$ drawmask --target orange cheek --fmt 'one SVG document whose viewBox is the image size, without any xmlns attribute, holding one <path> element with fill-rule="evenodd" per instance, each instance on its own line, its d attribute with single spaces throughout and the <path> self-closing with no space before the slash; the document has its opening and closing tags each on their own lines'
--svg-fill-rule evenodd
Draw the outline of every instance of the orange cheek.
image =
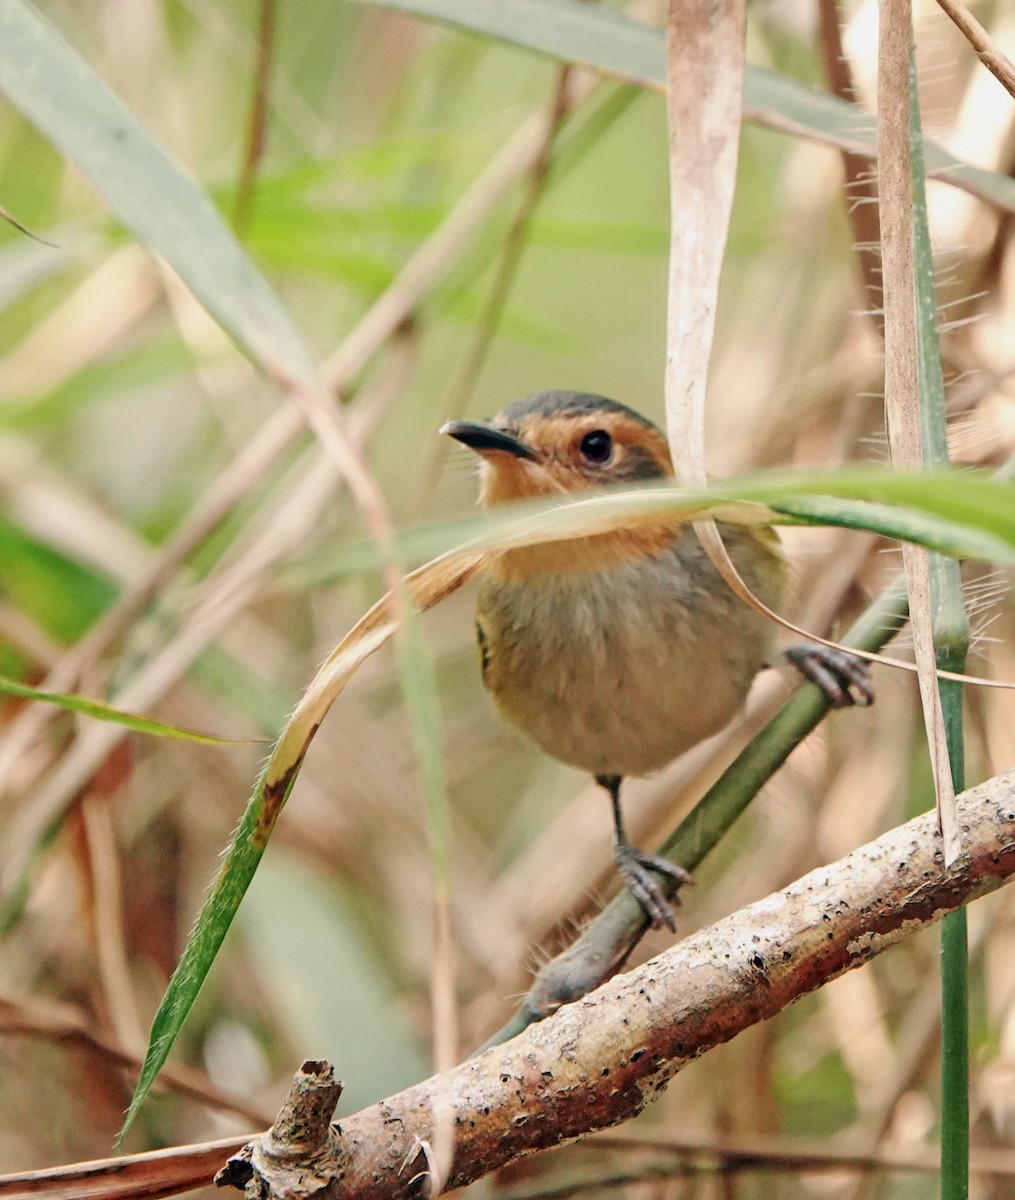
<svg viewBox="0 0 1015 1200">
<path fill-rule="evenodd" d="M 480 499 L 483 505 L 497 504 L 517 500 L 529 499 L 568 491 L 586 485 L 580 478 L 570 479 L 559 466 L 519 459 L 506 454 L 490 454 L 482 460 L 480 479 Z"/>
</svg>

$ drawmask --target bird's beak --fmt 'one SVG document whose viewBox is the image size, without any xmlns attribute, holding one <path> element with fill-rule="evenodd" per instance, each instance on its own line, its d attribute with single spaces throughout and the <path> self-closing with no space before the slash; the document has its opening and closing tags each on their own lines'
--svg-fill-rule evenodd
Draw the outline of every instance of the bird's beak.
<svg viewBox="0 0 1015 1200">
<path fill-rule="evenodd" d="M 538 457 L 535 452 L 515 435 L 492 424 L 481 422 L 459 421 L 451 421 L 442 426 L 439 433 L 449 435 L 483 456 L 493 452 L 505 453 L 519 459 L 534 460 Z"/>
</svg>

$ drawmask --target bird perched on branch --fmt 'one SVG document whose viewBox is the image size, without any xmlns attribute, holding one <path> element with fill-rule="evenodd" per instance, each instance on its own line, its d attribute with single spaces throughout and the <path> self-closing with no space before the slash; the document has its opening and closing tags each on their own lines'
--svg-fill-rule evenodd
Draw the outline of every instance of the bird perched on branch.
<svg viewBox="0 0 1015 1200">
<path fill-rule="evenodd" d="M 609 532 L 498 552 L 488 569 L 478 605 L 476 628 L 483 679 L 503 720 L 525 733 L 553 758 L 591 773 L 612 801 L 616 863 L 627 885 L 654 925 L 675 926 L 668 898 L 690 877 L 681 867 L 629 844 L 619 803 L 622 778 L 650 774 L 725 726 L 741 709 L 755 675 L 770 661 L 775 625 L 736 597 L 709 560 L 691 525 L 662 516 Z M 451 421 L 441 430 L 480 455 L 480 500 L 485 505 L 586 491 L 597 487 L 673 477 L 667 442 L 655 425 L 627 406 L 598 395 L 552 390 L 511 403 L 490 422 Z M 782 592 L 787 570 L 773 529 L 721 525 L 723 541 L 739 574 L 765 606 L 776 605 Z M 871 699 L 861 663 L 832 666 L 832 703 Z M 814 665 L 809 651 L 801 667 Z"/>
</svg>

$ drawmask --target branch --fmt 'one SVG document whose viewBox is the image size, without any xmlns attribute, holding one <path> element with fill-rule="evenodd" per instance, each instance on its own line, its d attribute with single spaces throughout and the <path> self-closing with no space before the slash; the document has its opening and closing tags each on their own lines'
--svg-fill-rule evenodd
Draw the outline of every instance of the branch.
<svg viewBox="0 0 1015 1200">
<path fill-rule="evenodd" d="M 299 1140 L 311 1153 L 303 1177 L 283 1144 L 282 1125 L 293 1126 L 292 1092 L 284 1120 L 231 1159 L 218 1178 L 260 1197 L 375 1200 L 417 1196 L 431 1171 L 431 1144 L 449 1128 L 454 1130 L 454 1156 L 449 1175 L 431 1191 L 463 1186 L 527 1153 L 556 1145 L 636 1116 L 684 1065 L 845 971 L 861 965 L 891 945 L 970 900 L 996 889 L 1015 872 L 1015 769 L 963 794 L 957 806 L 964 848 L 952 870 L 944 870 L 935 813 L 925 814 L 686 940 L 638 968 L 613 980 L 510 1042 L 327 1128 L 320 1127 L 312 1148 L 304 1131 Z M 321 1077 L 324 1064 L 307 1064 Z"/>
</svg>

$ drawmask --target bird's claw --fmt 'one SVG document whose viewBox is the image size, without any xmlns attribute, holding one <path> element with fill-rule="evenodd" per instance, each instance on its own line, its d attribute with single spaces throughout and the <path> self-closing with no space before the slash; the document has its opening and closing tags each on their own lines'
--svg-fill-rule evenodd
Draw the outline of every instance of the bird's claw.
<svg viewBox="0 0 1015 1200">
<path fill-rule="evenodd" d="M 617 845 L 615 849 L 615 858 L 618 869 L 630 892 L 643 908 L 653 927 L 657 928 L 664 925 L 674 932 L 676 928 L 672 906 L 681 904 L 677 889 L 682 885 L 692 882 L 692 877 L 685 869 L 662 857 L 647 853 L 625 842 Z M 663 883 L 653 876 L 652 872 L 663 877 Z"/>
<path fill-rule="evenodd" d="M 834 708 L 843 708 L 855 705 L 864 707 L 873 704 L 875 696 L 866 663 L 855 655 L 816 643 L 803 642 L 789 647 L 784 652 L 787 659 L 804 677 L 819 688 Z"/>
</svg>

